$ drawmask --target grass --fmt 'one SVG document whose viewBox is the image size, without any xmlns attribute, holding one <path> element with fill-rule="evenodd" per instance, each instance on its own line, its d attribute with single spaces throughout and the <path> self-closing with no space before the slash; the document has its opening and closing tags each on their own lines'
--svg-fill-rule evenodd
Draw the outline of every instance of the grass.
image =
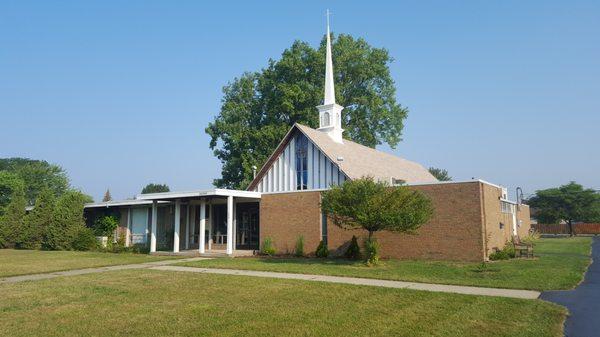
<svg viewBox="0 0 600 337">
<path fill-rule="evenodd" d="M 300 281 L 146 270 L 128 270 L 39 281 L 0 285 L 0 336 L 7 336 L 208 336 L 412 336 L 461 336 L 562 337 L 562 325 L 566 312 L 563 308 L 540 300 L 524 300 L 437 293 L 409 290 Z"/>
<path fill-rule="evenodd" d="M 0 249 L 0 277 L 4 277 L 40 273 L 104 266 L 149 262 L 173 258 L 169 256 L 153 256 L 145 254 L 121 253 L 91 252 L 57 251 L 21 250 L 4 249 Z"/>
<path fill-rule="evenodd" d="M 574 238 L 540 239 L 535 246 L 536 259 L 517 259 L 487 263 L 484 269 L 481 263 L 464 263 L 433 261 L 409 261 L 391 260 L 385 261 L 383 265 L 375 267 L 367 267 L 361 262 L 338 259 L 294 258 L 226 258 L 183 263 L 179 265 L 199 267 L 256 270 L 358 277 L 458 285 L 467 285 L 502 288 L 538 290 L 569 289 L 574 287 L 583 279 L 583 275 L 590 262 L 591 237 L 576 237 Z"/>
</svg>

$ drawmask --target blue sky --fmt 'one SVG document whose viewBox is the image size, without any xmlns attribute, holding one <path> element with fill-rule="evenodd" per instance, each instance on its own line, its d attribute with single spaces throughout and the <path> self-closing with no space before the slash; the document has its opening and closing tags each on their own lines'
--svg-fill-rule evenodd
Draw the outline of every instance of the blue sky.
<svg viewBox="0 0 600 337">
<path fill-rule="evenodd" d="M 133 196 L 148 182 L 167 183 L 174 190 L 208 188 L 220 172 L 220 163 L 212 156 L 204 129 L 219 111 L 222 87 L 237 75 L 265 67 L 269 58 L 277 58 L 296 38 L 317 45 L 325 30 L 325 8 L 332 10 L 332 31 L 364 37 L 373 46 L 387 48 L 395 60 L 391 67 L 399 101 L 410 109 L 402 142 L 396 149 L 380 148 L 421 163 L 447 169 L 456 180 L 479 178 L 511 187 L 522 186 L 526 194 L 572 180 L 600 189 L 600 1 L 475 1 L 471 2 L 425 1 L 381 2 L 374 1 L 216 2 L 207 5 L 198 1 L 0 1 L 0 157 L 19 156 L 42 159 L 61 165 L 68 171 L 73 185 L 99 200 L 108 187 L 116 199 Z"/>
</svg>

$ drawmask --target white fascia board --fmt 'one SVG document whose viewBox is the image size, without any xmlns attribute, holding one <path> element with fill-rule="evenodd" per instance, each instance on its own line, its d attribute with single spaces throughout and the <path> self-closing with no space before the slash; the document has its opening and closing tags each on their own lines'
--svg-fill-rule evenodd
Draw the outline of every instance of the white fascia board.
<svg viewBox="0 0 600 337">
<path fill-rule="evenodd" d="M 447 181 L 427 182 L 405 183 L 404 186 L 411 186 L 432 185 L 453 184 L 457 184 L 470 183 L 477 182 L 489 185 L 498 188 L 502 188 L 500 185 L 494 184 L 484 180 L 480 179 L 472 179 L 474 180 L 453 181 Z"/>
<path fill-rule="evenodd" d="M 211 190 L 200 190 L 190 191 L 168 192 L 159 193 L 141 194 L 135 197 L 139 200 L 163 200 L 168 199 L 189 198 L 209 196 L 229 196 L 251 198 L 260 198 L 260 192 L 247 191 L 243 190 L 215 189 Z"/>
<path fill-rule="evenodd" d="M 127 206 L 144 205 L 148 204 L 152 204 L 152 200 L 124 200 L 122 201 L 115 201 L 96 203 L 89 203 L 84 205 L 84 208 L 96 208 L 103 207 L 110 208 L 108 207 Z"/>
<path fill-rule="evenodd" d="M 214 190 L 196 190 L 192 191 L 167 192 L 142 194 L 136 195 L 136 199 L 141 200 L 155 200 L 172 199 L 193 197 L 197 197 L 211 195 L 213 194 Z"/>
<path fill-rule="evenodd" d="M 260 199 L 261 197 L 261 193 L 252 191 L 241 190 L 219 189 L 215 189 L 214 191 L 214 195 L 219 196 L 231 196 L 238 197 L 251 198 L 255 198 Z"/>
</svg>

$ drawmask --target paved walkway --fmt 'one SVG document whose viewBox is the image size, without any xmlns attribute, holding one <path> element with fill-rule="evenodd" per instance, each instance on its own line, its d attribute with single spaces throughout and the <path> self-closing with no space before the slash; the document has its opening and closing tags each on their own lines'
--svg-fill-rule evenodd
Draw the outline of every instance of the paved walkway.
<svg viewBox="0 0 600 337">
<path fill-rule="evenodd" d="M 186 262 L 203 260 L 207 258 L 196 257 L 198 258 L 176 259 L 158 261 L 143 263 L 122 265 L 118 265 L 102 267 L 79 269 L 53 272 L 36 274 L 9 277 L 5 278 L 0 278 L 0 284 L 7 283 L 14 283 L 26 281 L 32 281 L 55 278 L 58 277 L 79 275 L 95 273 L 100 273 L 110 271 L 134 269 L 145 269 L 158 266 L 165 266 L 171 264 L 182 262 Z"/>
<path fill-rule="evenodd" d="M 565 336 L 570 337 L 588 337 L 600 335 L 600 238 L 594 238 L 594 242 L 592 248 L 592 256 L 593 262 L 588 269 L 583 282 L 575 290 L 565 291 L 549 291 L 541 293 L 541 298 L 567 307 L 570 313 L 565 323 Z"/>
<path fill-rule="evenodd" d="M 361 278 L 317 275 L 257 271 L 228 269 L 206 268 L 201 268 L 163 265 L 149 268 L 154 270 L 188 272 L 245 276 L 312 281 L 316 281 L 347 284 L 386 287 L 449 293 L 453 293 L 473 295 L 507 297 L 525 299 L 537 299 L 541 293 L 534 291 L 476 287 L 434 284 L 385 280 Z"/>
</svg>

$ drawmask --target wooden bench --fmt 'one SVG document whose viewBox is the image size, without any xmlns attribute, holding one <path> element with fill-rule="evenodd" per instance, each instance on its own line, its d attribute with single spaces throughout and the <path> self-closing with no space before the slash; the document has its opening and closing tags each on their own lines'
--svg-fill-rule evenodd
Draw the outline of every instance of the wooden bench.
<svg viewBox="0 0 600 337">
<path fill-rule="evenodd" d="M 519 237 L 515 236 L 514 238 L 513 236 L 513 244 L 515 251 L 515 257 L 521 257 L 532 258 L 534 257 L 533 248 L 533 244 L 531 243 L 527 243 L 521 242 Z"/>
</svg>

